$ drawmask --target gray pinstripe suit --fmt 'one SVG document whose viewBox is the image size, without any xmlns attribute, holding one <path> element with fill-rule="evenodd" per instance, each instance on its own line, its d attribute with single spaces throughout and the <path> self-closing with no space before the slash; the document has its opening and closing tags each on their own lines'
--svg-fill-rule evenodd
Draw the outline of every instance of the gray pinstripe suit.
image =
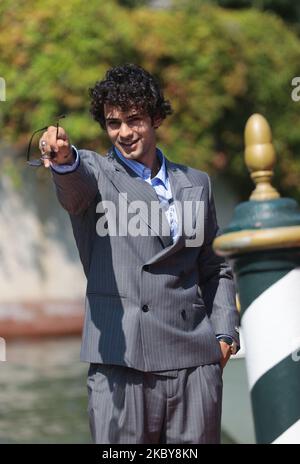
<svg viewBox="0 0 300 464">
<path fill-rule="evenodd" d="M 151 233 L 147 236 L 99 236 L 96 232 L 96 224 L 99 216 L 96 212 L 96 205 L 104 200 L 117 204 L 121 193 L 128 203 L 140 199 L 150 206 L 150 201 L 157 201 L 156 193 L 150 185 L 140 179 L 116 158 L 112 149 L 105 158 L 93 152 L 80 150 L 80 166 L 74 172 L 63 175 L 52 172 L 59 200 L 70 214 L 74 235 L 87 279 L 86 310 L 81 355 L 81 359 L 91 363 L 89 382 L 90 392 L 97 384 L 96 397 L 102 391 L 106 382 L 111 394 L 109 404 L 128 401 L 116 399 L 112 385 L 117 382 L 119 389 L 128 372 L 134 373 L 135 379 L 125 382 L 123 390 L 138 383 L 136 376 L 141 376 L 144 387 L 146 380 L 156 384 L 159 378 L 162 382 L 178 381 L 179 377 L 195 371 L 204 372 L 206 365 L 218 366 L 221 353 L 215 334 L 227 334 L 237 339 L 238 314 L 235 307 L 235 293 L 231 270 L 225 262 L 213 253 L 211 244 L 218 231 L 209 177 L 203 172 L 167 161 L 167 169 L 174 198 L 179 202 L 203 200 L 205 214 L 204 243 L 197 247 L 186 247 L 184 234 L 173 244 L 170 236 L 161 235 L 152 219 L 140 211 L 140 219 L 146 223 Z M 124 442 L 152 442 L 153 436 L 141 434 L 139 440 L 131 430 L 121 434 L 119 425 L 113 428 L 111 419 L 109 428 L 105 431 L 102 426 L 100 435 L 93 431 L 95 441 L 111 443 Z M 215 434 L 194 438 L 181 431 L 182 437 L 186 435 L 187 442 L 212 442 L 217 439 Z M 208 401 L 207 389 L 202 388 L 202 402 Z M 215 378 L 219 387 L 221 372 Z M 208 375 L 212 389 L 214 377 Z M 117 221 L 122 220 L 118 210 Z M 107 414 L 114 415 L 111 409 Z M 159 370 L 165 377 L 158 375 Z"/>
</svg>

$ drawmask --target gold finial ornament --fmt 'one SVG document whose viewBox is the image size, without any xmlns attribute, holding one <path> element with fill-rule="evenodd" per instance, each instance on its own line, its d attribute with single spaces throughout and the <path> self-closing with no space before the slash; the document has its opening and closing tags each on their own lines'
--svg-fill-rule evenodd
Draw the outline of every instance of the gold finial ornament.
<svg viewBox="0 0 300 464">
<path fill-rule="evenodd" d="M 248 168 L 251 173 L 251 177 L 256 185 L 256 186 L 250 197 L 250 200 L 261 201 L 277 198 L 281 197 L 280 196 L 276 189 L 271 184 L 271 179 L 273 176 L 273 169 L 276 159 L 275 151 L 272 142 L 272 136 L 270 126 L 264 117 L 259 114 L 253 114 L 248 120 L 245 129 L 245 161 Z"/>
</svg>

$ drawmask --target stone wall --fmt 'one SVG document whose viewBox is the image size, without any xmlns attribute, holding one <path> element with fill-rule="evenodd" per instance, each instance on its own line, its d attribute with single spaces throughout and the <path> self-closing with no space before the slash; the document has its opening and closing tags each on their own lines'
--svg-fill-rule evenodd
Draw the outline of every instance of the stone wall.
<svg viewBox="0 0 300 464">
<path fill-rule="evenodd" d="M 36 169 L 28 167 L 21 172 L 22 186 L 16 189 L 12 180 L 9 176 L 0 176 L 0 302 L 25 301 L 36 301 L 56 299 L 73 299 L 82 298 L 85 287 L 85 277 L 81 268 L 77 251 L 73 238 L 69 217 L 57 201 L 49 172 L 41 174 L 42 168 Z"/>
</svg>

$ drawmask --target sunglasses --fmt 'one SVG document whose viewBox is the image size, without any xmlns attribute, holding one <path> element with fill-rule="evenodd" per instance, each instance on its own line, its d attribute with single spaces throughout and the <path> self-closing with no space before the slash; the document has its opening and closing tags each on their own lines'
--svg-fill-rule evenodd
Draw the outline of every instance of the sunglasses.
<svg viewBox="0 0 300 464">
<path fill-rule="evenodd" d="M 31 136 L 27 149 L 27 154 L 26 156 L 27 160 L 27 164 L 32 167 L 39 167 L 43 165 L 43 160 L 46 159 L 52 158 L 55 156 L 55 152 L 51 151 L 50 153 L 47 153 L 36 159 L 31 159 L 31 149 L 35 135 L 48 129 L 49 126 L 46 126 L 39 129 L 35 130 Z M 55 119 L 57 120 L 57 121 L 55 125 L 56 127 L 56 140 L 58 139 L 59 125 L 59 121 L 64 118 L 66 117 L 66 115 L 62 115 Z"/>
</svg>

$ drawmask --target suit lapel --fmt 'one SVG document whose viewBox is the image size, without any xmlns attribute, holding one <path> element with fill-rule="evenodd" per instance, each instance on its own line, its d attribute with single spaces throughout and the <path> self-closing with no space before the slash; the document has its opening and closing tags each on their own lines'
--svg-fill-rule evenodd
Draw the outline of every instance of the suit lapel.
<svg viewBox="0 0 300 464">
<path fill-rule="evenodd" d="M 140 178 L 121 161 L 116 159 L 116 158 L 112 149 L 108 154 L 107 158 L 109 162 L 107 164 L 106 173 L 114 186 L 127 202 L 129 206 L 128 211 L 139 215 L 142 220 L 147 224 L 153 233 L 155 235 L 159 238 L 163 247 L 167 247 L 172 243 L 172 239 L 170 235 L 170 230 L 165 213 L 162 211 L 159 218 L 151 214 L 151 203 L 154 202 L 157 204 L 158 200 L 156 193 L 153 187 Z M 145 203 L 145 209 L 141 208 L 136 211 L 130 209 L 134 201 L 139 201 Z M 165 231 L 165 235 L 161 235 L 161 230 Z"/>
<path fill-rule="evenodd" d="M 179 235 L 175 242 L 170 244 L 167 248 L 163 250 L 149 260 L 146 264 L 151 264 L 166 258 L 185 246 L 185 240 L 189 237 L 185 234 L 184 219 L 184 205 L 186 201 L 194 202 L 196 201 L 200 201 L 203 190 L 203 186 L 194 186 L 185 173 L 188 168 L 181 166 L 180 167 L 166 159 L 166 165 L 173 197 L 174 201 L 178 202 L 179 208 L 176 209 L 178 218 Z M 196 222 L 196 207 L 192 219 L 192 225 L 195 226 Z"/>
<path fill-rule="evenodd" d="M 180 233 L 183 237 L 187 238 L 186 231 L 186 227 L 185 229 L 183 220 L 190 220 L 193 227 L 195 226 L 196 222 L 197 213 L 196 204 L 194 206 L 193 211 L 192 218 L 187 217 L 186 203 L 200 201 L 202 194 L 203 190 L 203 186 L 194 186 L 191 182 L 186 175 L 184 170 L 188 168 L 182 167 L 178 167 L 173 163 L 167 160 L 167 166 L 173 198 L 179 203 L 179 208 L 177 212 L 178 216 L 179 227 Z"/>
</svg>

